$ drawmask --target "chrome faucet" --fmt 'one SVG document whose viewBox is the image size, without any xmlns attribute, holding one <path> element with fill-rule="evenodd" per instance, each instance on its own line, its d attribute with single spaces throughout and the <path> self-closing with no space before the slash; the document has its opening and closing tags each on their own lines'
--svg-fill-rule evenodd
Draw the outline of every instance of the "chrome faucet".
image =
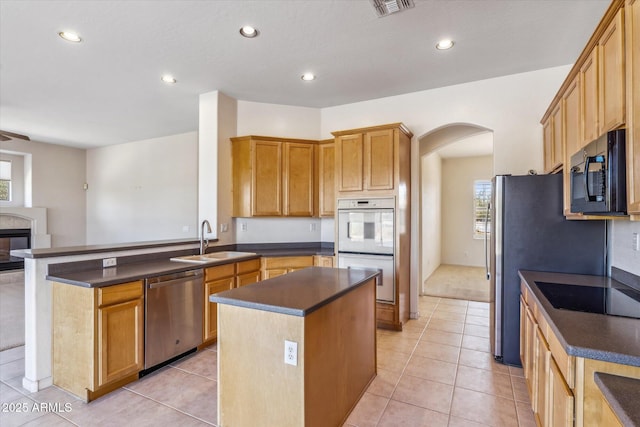
<svg viewBox="0 0 640 427">
<path fill-rule="evenodd" d="M 201 225 L 200 242 L 200 255 L 204 255 L 207 248 L 208 248 L 209 242 L 208 238 L 205 238 L 205 225 L 207 234 L 212 232 L 211 226 L 208 220 L 204 219 L 206 220 L 203 220 Z"/>
</svg>

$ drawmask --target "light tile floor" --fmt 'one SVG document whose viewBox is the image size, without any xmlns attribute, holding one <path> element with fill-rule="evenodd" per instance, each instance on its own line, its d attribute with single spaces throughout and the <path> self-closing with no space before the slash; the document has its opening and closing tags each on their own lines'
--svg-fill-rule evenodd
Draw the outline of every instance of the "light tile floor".
<svg viewBox="0 0 640 427">
<path fill-rule="evenodd" d="M 345 427 L 388 426 L 535 426 L 522 370 L 496 363 L 489 352 L 489 312 L 487 303 L 431 297 L 420 297 L 419 306 L 421 317 L 406 324 L 402 333 L 378 330 L 378 374 L 346 422 Z M 29 393 L 20 386 L 24 372 L 24 346 L 0 352 L 0 424 L 4 427 L 25 425 L 38 426 L 178 425 L 182 426 L 215 425 L 217 417 L 216 346 L 182 359 L 89 404 L 84 403 L 54 386 L 36 393 Z"/>
</svg>

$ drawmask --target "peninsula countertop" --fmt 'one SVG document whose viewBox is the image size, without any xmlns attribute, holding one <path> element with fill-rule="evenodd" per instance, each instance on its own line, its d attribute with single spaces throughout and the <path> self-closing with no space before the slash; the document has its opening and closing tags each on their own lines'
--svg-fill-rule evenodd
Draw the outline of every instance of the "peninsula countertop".
<svg viewBox="0 0 640 427">
<path fill-rule="evenodd" d="M 583 312 L 554 308 L 544 296 L 535 282 L 547 282 L 602 287 L 610 286 L 613 279 L 606 277 L 583 275 L 527 271 L 520 271 L 520 275 L 527 285 L 536 301 L 541 307 L 544 316 L 563 346 L 568 355 L 635 366 L 640 366 L 640 319 Z"/>
<path fill-rule="evenodd" d="M 303 317 L 369 281 L 379 275 L 378 270 L 341 269 L 318 267 L 311 267 L 250 285 L 214 294 L 209 297 L 210 302 Z"/>
</svg>

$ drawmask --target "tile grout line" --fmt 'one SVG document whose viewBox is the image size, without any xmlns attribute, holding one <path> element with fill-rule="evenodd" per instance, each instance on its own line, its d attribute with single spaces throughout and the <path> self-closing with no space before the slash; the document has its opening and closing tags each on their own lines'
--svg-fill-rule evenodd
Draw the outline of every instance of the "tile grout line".
<svg viewBox="0 0 640 427">
<path fill-rule="evenodd" d="M 414 354 L 418 344 L 422 338 L 426 329 L 431 321 L 433 313 L 435 310 L 435 306 L 433 311 L 432 310 L 416 342 L 409 357 L 405 363 L 398 379 L 394 386 L 389 398 L 388 398 L 386 403 L 375 425 L 378 426 L 383 416 L 391 401 L 401 379 L 405 372 L 409 362 Z M 440 300 L 440 298 L 436 304 L 436 308 L 437 306 Z M 377 366 L 376 369 L 377 372 Z"/>
</svg>

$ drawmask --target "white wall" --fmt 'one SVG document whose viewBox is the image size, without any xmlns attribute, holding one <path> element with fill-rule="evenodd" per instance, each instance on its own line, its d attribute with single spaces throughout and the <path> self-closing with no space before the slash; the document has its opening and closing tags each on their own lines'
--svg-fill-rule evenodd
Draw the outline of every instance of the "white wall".
<svg viewBox="0 0 640 427">
<path fill-rule="evenodd" d="M 640 251 L 635 251 L 632 249 L 633 233 L 638 233 L 640 236 L 640 222 L 632 222 L 628 220 L 612 220 L 610 229 L 611 231 L 611 242 L 610 257 L 611 265 L 636 275 L 640 275 Z"/>
<path fill-rule="evenodd" d="M 442 160 L 436 151 L 430 154 L 423 156 L 421 160 L 421 230 L 420 235 L 422 252 L 421 285 L 434 272 L 441 263 L 441 248 L 442 228 L 441 203 L 442 181 Z"/>
<path fill-rule="evenodd" d="M 321 109 L 252 102 L 238 100 L 237 136 L 254 135 L 306 139 L 320 139 Z"/>
<path fill-rule="evenodd" d="M 484 267 L 484 241 L 473 238 L 474 231 L 473 212 L 474 180 L 490 180 L 492 176 L 492 156 L 480 156 L 476 157 L 444 158 L 442 164 L 442 263 L 447 264 Z"/>
<path fill-rule="evenodd" d="M 80 245 L 85 244 L 85 215 L 86 203 L 83 185 L 85 181 L 86 167 L 85 150 L 81 149 L 52 144 L 41 143 L 36 141 L 25 141 L 17 139 L 0 143 L 0 150 L 23 156 L 24 160 L 24 184 L 25 188 L 24 199 L 24 207 L 43 207 L 47 209 L 48 232 L 51 236 L 51 246 L 58 247 Z"/>
<path fill-rule="evenodd" d="M 87 193 L 87 244 L 103 244 L 197 237 L 198 205 L 198 160 L 197 131 L 182 134 L 87 150 L 87 180 L 89 187 Z"/>
</svg>

